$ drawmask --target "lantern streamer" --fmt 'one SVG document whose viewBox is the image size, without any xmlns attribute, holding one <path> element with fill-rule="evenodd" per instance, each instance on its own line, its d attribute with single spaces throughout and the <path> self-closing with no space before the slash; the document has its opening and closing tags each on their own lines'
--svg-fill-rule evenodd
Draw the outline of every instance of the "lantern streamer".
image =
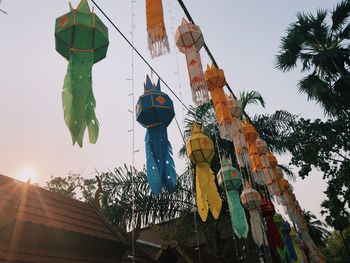
<svg viewBox="0 0 350 263">
<path fill-rule="evenodd" d="M 146 146 L 146 154 L 147 160 L 146 164 L 147 172 L 147 179 L 152 190 L 157 196 L 160 192 L 163 185 L 170 193 L 174 190 L 176 183 L 176 175 L 175 166 L 172 155 L 173 154 L 171 145 L 168 140 L 166 127 L 159 125 L 152 128 L 148 128 L 146 132 L 145 142 Z"/>
<path fill-rule="evenodd" d="M 56 19 L 55 31 L 56 49 L 62 56 L 69 60 L 68 67 L 64 82 L 62 94 L 62 102 L 64 110 L 64 119 L 72 137 L 73 145 L 76 143 L 82 147 L 85 130 L 88 129 L 90 143 L 96 143 L 99 131 L 99 123 L 96 117 L 95 112 L 96 102 L 93 94 L 92 85 L 92 70 L 93 64 L 105 58 L 109 42 L 108 39 L 108 29 L 96 15 L 92 12 L 86 0 L 81 0 L 77 8 L 74 10 L 70 4 L 70 12 Z"/>
<path fill-rule="evenodd" d="M 297 261 L 298 259 L 294 246 L 292 240 L 291 235 L 290 237 L 291 228 L 288 222 L 287 221 L 283 221 L 282 224 L 282 235 L 284 243 L 286 246 L 288 250 L 290 259 L 293 261 Z"/>
<path fill-rule="evenodd" d="M 170 49 L 166 32 L 163 14 L 163 8 L 161 0 L 146 0 L 146 18 L 147 22 L 148 42 L 148 47 L 150 51 L 152 58 L 160 56 L 170 52 Z"/>
<path fill-rule="evenodd" d="M 174 191 L 176 184 L 176 175 L 175 166 L 172 155 L 172 148 L 167 136 L 167 127 L 171 122 L 175 115 L 172 101 L 167 94 L 161 92 L 159 79 L 157 85 L 153 85 L 147 74 L 145 86 L 144 87 L 144 94 L 140 96 L 136 108 L 137 121 L 147 129 L 145 139 L 146 157 L 147 179 L 151 189 L 155 195 L 159 195 L 163 186 L 170 192 Z"/>
</svg>

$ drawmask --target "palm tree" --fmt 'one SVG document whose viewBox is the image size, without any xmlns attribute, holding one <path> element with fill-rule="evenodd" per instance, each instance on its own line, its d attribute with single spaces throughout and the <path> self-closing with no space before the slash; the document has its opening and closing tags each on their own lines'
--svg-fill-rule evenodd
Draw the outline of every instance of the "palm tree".
<svg viewBox="0 0 350 263">
<path fill-rule="evenodd" d="M 152 193 L 147 181 L 147 177 L 145 167 L 142 171 L 138 171 L 134 168 L 125 166 L 117 168 L 112 171 L 105 172 L 98 175 L 103 185 L 103 190 L 101 198 L 101 207 L 108 220 L 115 225 L 120 225 L 127 229 L 132 229 L 133 227 L 140 228 L 146 226 L 150 223 L 158 223 L 167 221 L 176 218 L 185 213 L 193 211 L 195 206 L 191 189 L 191 180 L 190 171 L 186 171 L 182 174 L 178 176 L 176 189 L 172 194 L 164 191 L 157 197 Z M 134 177 L 135 196 L 134 200 L 135 204 L 135 208 L 133 212 L 133 208 L 132 195 L 133 179 Z M 132 221 L 133 217 L 134 212 L 134 226 Z"/>
<path fill-rule="evenodd" d="M 327 226 L 326 224 L 317 219 L 317 217 L 309 211 L 303 211 L 307 225 L 309 234 L 311 238 L 314 242 L 317 247 L 323 247 L 325 246 L 325 242 L 330 233 L 325 227 Z"/>
<path fill-rule="evenodd" d="M 336 5 L 331 14 L 331 24 L 327 24 L 327 16 L 329 12 L 325 10 L 319 9 L 315 15 L 308 13 L 297 13 L 297 22 L 290 25 L 287 29 L 286 35 L 282 39 L 279 53 L 277 59 L 276 67 L 284 71 L 289 71 L 297 66 L 301 68 L 301 72 L 310 74 L 298 82 L 299 92 L 307 94 L 309 100 L 313 100 L 320 104 L 324 110 L 326 114 L 334 116 L 341 114 L 347 114 L 349 117 L 350 105 L 350 75 L 349 70 L 350 60 L 349 55 L 350 25 L 348 21 L 350 13 L 350 0 L 344 0 Z"/>
</svg>

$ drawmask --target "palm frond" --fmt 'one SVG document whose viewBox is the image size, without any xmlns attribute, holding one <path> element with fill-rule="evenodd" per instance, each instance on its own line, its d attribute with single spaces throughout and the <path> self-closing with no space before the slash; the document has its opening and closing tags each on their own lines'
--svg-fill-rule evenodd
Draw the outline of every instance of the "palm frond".
<svg viewBox="0 0 350 263">
<path fill-rule="evenodd" d="M 278 167 L 282 169 L 283 173 L 285 174 L 287 178 L 293 181 L 295 181 L 296 177 L 296 176 L 290 167 L 286 165 L 282 164 L 278 164 Z"/>
<path fill-rule="evenodd" d="M 256 105 L 260 104 L 263 107 L 265 107 L 265 101 L 261 94 L 259 92 L 252 90 L 250 91 L 244 91 L 240 92 L 239 96 L 241 104 L 242 110 L 244 111 L 247 105 L 252 104 L 256 104 Z"/>
<path fill-rule="evenodd" d="M 130 229 L 132 228 L 132 200 L 131 196 L 132 190 L 132 177 L 134 177 L 135 186 L 135 220 L 137 228 L 145 226 L 152 222 L 157 223 L 169 220 L 175 218 L 188 211 L 192 211 L 195 205 L 191 202 L 193 195 L 191 189 L 191 175 L 187 172 L 178 176 L 176 189 L 173 193 L 163 192 L 157 197 L 152 193 L 147 181 L 146 170 L 138 171 L 134 168 L 125 166 L 114 169 L 116 170 L 100 174 L 99 176 L 104 186 L 103 193 L 101 198 L 102 208 L 105 214 L 112 224 L 118 224 Z"/>
<path fill-rule="evenodd" d="M 283 153 L 287 151 L 285 143 L 285 138 L 289 136 L 292 133 L 294 125 L 296 121 L 297 115 L 295 115 L 283 110 L 279 110 L 272 114 L 265 114 L 255 115 L 252 120 L 253 124 L 259 130 L 260 134 L 265 140 L 270 147 L 273 152 L 279 153 Z"/>
<path fill-rule="evenodd" d="M 341 2 L 336 5 L 332 12 L 332 25 L 331 29 L 334 31 L 337 31 L 341 29 L 343 25 L 347 23 L 350 12 L 350 1 L 346 0 Z"/>
</svg>

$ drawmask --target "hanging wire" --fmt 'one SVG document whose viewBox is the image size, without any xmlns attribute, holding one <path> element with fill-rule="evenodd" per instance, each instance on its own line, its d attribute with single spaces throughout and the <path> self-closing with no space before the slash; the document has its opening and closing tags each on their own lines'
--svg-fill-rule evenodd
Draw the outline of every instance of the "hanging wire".
<svg viewBox="0 0 350 263">
<path fill-rule="evenodd" d="M 180 72 L 179 61 L 178 57 L 179 52 L 175 42 L 174 40 L 173 50 L 175 50 L 176 69 L 176 71 L 175 73 L 177 77 L 178 85 L 178 91 L 180 99 L 182 100 L 182 89 L 180 77 Z M 168 4 L 168 10 L 170 18 L 171 24 L 170 28 L 171 30 L 171 35 L 175 36 L 174 18 L 173 16 L 172 9 L 171 0 L 168 0 L 167 6 Z M 183 107 L 181 107 L 182 111 L 182 117 L 184 120 L 185 112 L 185 108 Z"/>
<path fill-rule="evenodd" d="M 7 15 L 9 14 L 5 11 L 1 9 L 0 8 L 0 12 L 1 12 L 6 15 Z M 0 5 L 2 1 L 3 0 L 0 0 Z"/>
<path fill-rule="evenodd" d="M 220 163 L 220 167 L 222 167 L 222 161 L 220 147 L 219 145 L 217 132 L 215 128 L 216 127 L 215 123 L 216 125 L 215 113 L 214 113 L 215 111 L 213 103 L 210 103 L 211 107 L 212 106 L 211 110 L 213 111 L 213 115 L 212 113 L 213 118 L 211 121 L 214 123 L 213 128 L 213 132 L 215 139 L 215 143 L 218 151 L 218 155 Z M 239 257 L 237 244 L 235 234 L 233 230 L 232 229 L 232 234 L 234 242 L 235 250 L 236 253 L 235 256 L 237 260 L 238 263 L 239 261 Z M 225 180 L 223 180 L 224 184 L 225 194 L 226 192 L 226 185 Z"/>
<path fill-rule="evenodd" d="M 96 2 L 95 0 L 91 0 L 94 4 L 96 7 L 110 23 L 117 31 L 122 37 L 130 46 L 134 51 L 150 69 L 159 79 L 174 96 L 182 105 L 186 110 L 190 110 L 189 109 L 171 88 L 151 65 L 139 51 L 135 48 L 133 44 L 121 31 L 116 25 L 109 17 L 100 7 Z"/>
<path fill-rule="evenodd" d="M 134 263 L 135 261 L 135 220 L 135 209 L 136 211 L 135 202 L 135 191 L 136 193 L 135 184 L 135 176 L 136 178 L 135 167 L 135 116 L 134 112 L 135 108 L 134 84 L 134 50 L 132 47 L 131 52 L 131 94 L 132 106 L 132 153 L 131 151 L 132 157 L 131 181 L 132 185 L 132 218 L 131 222 L 132 228 L 132 262 Z M 135 27 L 134 22 L 135 13 L 134 10 L 134 6 L 136 2 L 136 0 L 132 0 L 131 3 L 131 44 L 134 45 L 134 31 Z"/>
</svg>

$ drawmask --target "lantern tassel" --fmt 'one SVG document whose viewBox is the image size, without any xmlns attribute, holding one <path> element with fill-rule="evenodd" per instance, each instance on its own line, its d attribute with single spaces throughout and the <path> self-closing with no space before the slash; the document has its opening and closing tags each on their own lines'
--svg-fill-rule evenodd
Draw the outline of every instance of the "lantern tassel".
<svg viewBox="0 0 350 263">
<path fill-rule="evenodd" d="M 168 140 L 166 127 L 159 125 L 158 126 L 147 129 L 145 141 L 146 147 L 146 156 L 147 160 L 146 164 L 147 172 L 147 179 L 152 191 L 155 195 L 159 195 L 161 191 L 162 186 L 165 186 L 169 192 L 174 191 L 176 184 L 176 176 L 175 167 L 172 155 L 172 149 L 170 144 Z"/>
<path fill-rule="evenodd" d="M 249 229 L 244 210 L 240 202 L 240 197 L 238 191 L 234 190 L 231 190 L 226 192 L 227 196 L 227 200 L 228 202 L 231 220 L 233 230 L 238 238 L 247 238 L 248 233 Z"/>
<path fill-rule="evenodd" d="M 208 163 L 198 163 L 196 166 L 196 184 L 197 200 L 197 204 L 198 212 L 200 216 L 202 221 L 204 222 L 206 221 L 209 209 L 215 219 L 218 219 L 222 206 L 222 202 L 218 193 L 214 180 L 214 176 L 212 172 Z"/>
<path fill-rule="evenodd" d="M 168 39 L 165 28 L 163 13 L 163 8 L 161 0 L 146 0 L 146 17 L 148 37 L 148 47 L 150 51 L 152 58 L 160 56 L 170 52 L 170 49 Z"/>
<path fill-rule="evenodd" d="M 252 236 L 254 241 L 259 247 L 263 245 L 265 242 L 263 241 L 268 239 L 267 238 L 265 233 L 263 230 L 263 226 L 260 218 L 260 214 L 258 209 L 253 209 L 251 210 L 250 211 L 250 221 Z"/>
<path fill-rule="evenodd" d="M 96 143 L 99 131 L 99 123 L 96 117 L 95 112 L 96 101 L 93 94 L 92 85 L 92 77 L 91 73 L 94 62 L 94 54 L 90 52 L 71 51 L 70 58 L 67 71 L 64 82 L 62 94 L 62 98 L 64 113 L 64 119 L 66 124 L 70 131 L 73 143 L 73 146 L 76 142 L 82 148 L 84 134 L 86 127 L 88 130 L 90 143 Z"/>
</svg>

